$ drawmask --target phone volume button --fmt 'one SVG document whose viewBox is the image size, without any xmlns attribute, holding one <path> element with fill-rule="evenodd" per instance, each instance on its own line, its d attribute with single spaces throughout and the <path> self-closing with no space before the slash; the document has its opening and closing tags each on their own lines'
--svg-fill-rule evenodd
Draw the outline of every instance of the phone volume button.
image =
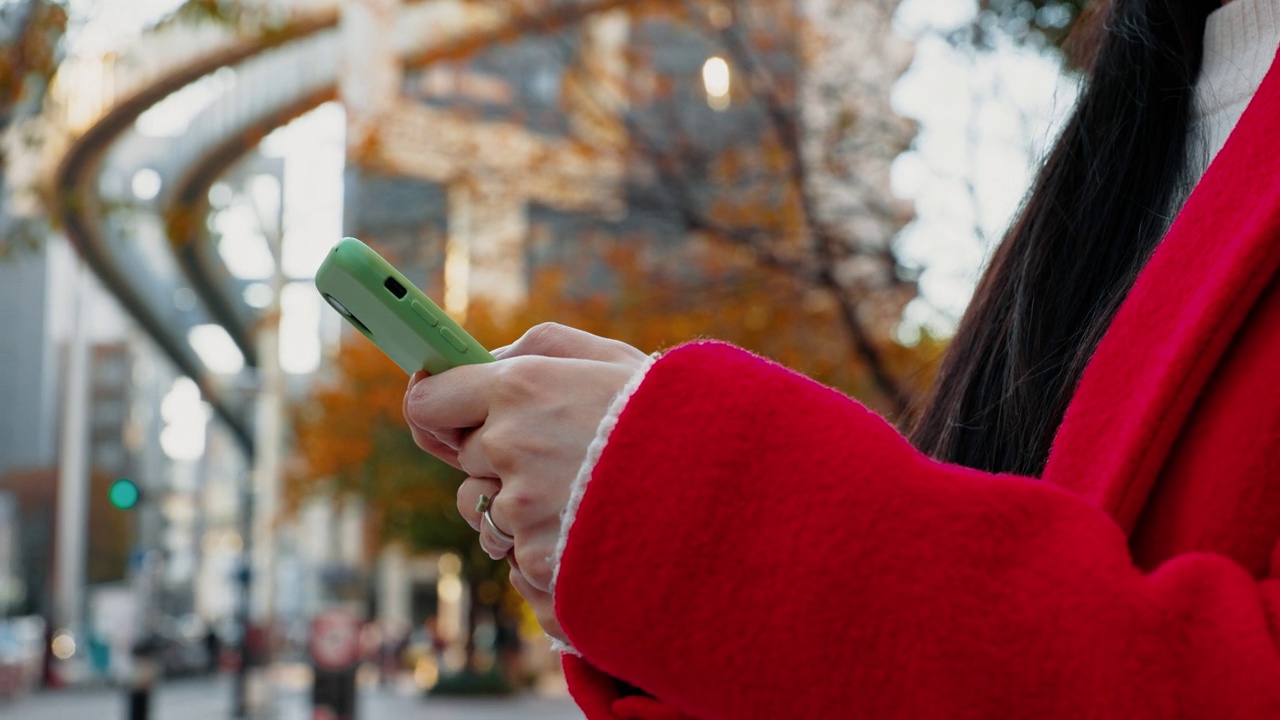
<svg viewBox="0 0 1280 720">
<path fill-rule="evenodd" d="M 429 310 L 419 302 L 415 300 L 411 302 L 411 308 L 414 312 L 431 326 L 437 326 L 439 322 L 438 318 Z"/>
<path fill-rule="evenodd" d="M 460 352 L 467 353 L 467 345 L 454 333 L 448 327 L 442 327 L 439 331 L 442 336 L 456 349 Z"/>
</svg>

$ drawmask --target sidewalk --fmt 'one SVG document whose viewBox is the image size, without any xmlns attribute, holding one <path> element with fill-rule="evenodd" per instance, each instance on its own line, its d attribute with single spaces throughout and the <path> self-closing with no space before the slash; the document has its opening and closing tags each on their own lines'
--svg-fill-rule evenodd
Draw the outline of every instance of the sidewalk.
<svg viewBox="0 0 1280 720">
<path fill-rule="evenodd" d="M 424 697 L 410 687 L 362 687 L 359 694 L 357 720 L 582 720 L 582 715 L 568 698 L 549 698 L 527 695 L 504 698 L 444 698 Z M 8 720 L 123 720 L 126 715 L 126 695 L 122 689 L 100 687 L 39 692 L 9 703 L 0 701 L 0 716 Z M 222 676 L 167 681 L 157 687 L 153 694 L 151 720 L 226 720 L 231 717 L 233 683 L 231 676 Z M 311 720 L 309 689 L 301 680 L 302 674 L 283 668 L 273 674 L 272 701 L 269 707 L 255 714 L 255 720 Z"/>
</svg>

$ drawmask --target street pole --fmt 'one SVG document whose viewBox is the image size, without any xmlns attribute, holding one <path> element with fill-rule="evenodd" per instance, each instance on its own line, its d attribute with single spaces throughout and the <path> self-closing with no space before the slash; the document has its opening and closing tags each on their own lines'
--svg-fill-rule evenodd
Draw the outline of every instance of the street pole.
<svg viewBox="0 0 1280 720">
<path fill-rule="evenodd" d="M 88 447 L 89 359 L 89 326 L 85 317 L 88 312 L 89 270 L 77 256 L 73 261 L 74 273 L 74 304 L 66 367 L 60 443 L 57 496 L 55 601 L 56 612 L 54 623 L 71 633 L 76 643 L 88 647 L 81 635 L 83 625 L 89 468 Z"/>
<path fill-rule="evenodd" d="M 162 564 L 160 551 L 144 547 L 131 558 L 132 580 L 137 601 L 137 636 L 131 649 L 131 655 L 133 664 L 131 681 L 127 688 L 126 706 L 128 720 L 150 720 L 151 694 L 160 671 L 158 654 L 159 649 L 155 635 L 152 631 L 159 576 Z M 155 500 L 151 499 L 140 503 L 135 510 L 140 520 L 145 517 L 144 512 L 154 508 Z"/>
<path fill-rule="evenodd" d="M 258 400 L 256 430 L 256 465 L 254 474 L 253 553 L 254 594 L 252 611 L 255 622 L 271 623 L 275 610 L 275 582 L 277 555 L 275 538 L 279 499 L 280 447 L 282 417 L 283 380 L 279 362 L 279 341 L 280 293 L 283 283 L 277 278 L 272 282 L 274 298 L 263 319 L 258 333 L 261 383 Z"/>
<path fill-rule="evenodd" d="M 239 660 L 233 684 L 233 719 L 242 720 L 248 717 L 248 667 L 249 663 L 248 642 L 250 623 L 250 609 L 252 601 L 252 568 L 250 560 L 252 556 L 253 505 L 252 476 L 245 480 L 240 509 L 240 529 L 243 543 L 241 565 L 237 572 L 237 583 L 239 587 L 239 595 L 236 612 L 236 622 L 240 632 L 239 649 Z"/>
<path fill-rule="evenodd" d="M 138 472 L 136 479 L 142 496 L 133 511 L 135 522 L 135 547 L 131 556 L 132 584 L 136 601 L 136 620 L 131 658 L 133 663 L 131 683 L 126 686 L 129 720 L 145 720 L 149 715 L 151 694 L 161 674 L 158 624 L 162 614 L 162 579 L 165 557 L 161 549 L 165 528 L 165 521 L 161 508 L 161 498 L 168 493 L 171 465 L 159 441 L 164 429 L 163 402 L 172 384 L 172 376 L 158 368 L 157 357 L 147 361 L 152 374 L 163 381 L 152 380 L 142 385 L 148 410 L 143 444 L 138 457 Z"/>
<path fill-rule="evenodd" d="M 271 279 L 272 300 L 258 324 L 259 376 L 255 430 L 255 461 L 250 518 L 251 556 L 249 618 L 258 631 L 261 646 L 252 648 L 255 661 L 268 661 L 275 628 L 279 506 L 284 416 L 285 379 L 280 360 L 280 339 L 281 301 L 285 283 L 282 244 L 283 188 L 273 202 L 251 195 L 251 203 L 258 217 L 258 224 L 270 248 L 274 267 Z M 264 700 L 269 690 L 263 677 L 260 688 Z M 247 677 L 239 692 L 248 690 Z"/>
</svg>

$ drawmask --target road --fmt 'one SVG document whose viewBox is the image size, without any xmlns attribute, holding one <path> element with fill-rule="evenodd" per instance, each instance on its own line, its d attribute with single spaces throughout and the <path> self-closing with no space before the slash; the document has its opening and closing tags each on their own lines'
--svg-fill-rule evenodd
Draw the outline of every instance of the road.
<svg viewBox="0 0 1280 720">
<path fill-rule="evenodd" d="M 402 686 L 395 688 L 362 687 L 358 699 L 358 720 L 580 720 L 584 717 L 567 698 L 527 696 L 499 699 L 443 698 L 425 697 Z M 35 693 L 11 702 L 0 701 L 0 717 L 10 720 L 125 720 L 126 702 L 124 691 L 114 688 L 80 688 Z M 232 682 L 230 677 L 223 677 L 167 681 L 153 692 L 151 720 L 229 720 L 232 700 Z M 254 720 L 310 720 L 309 694 L 298 682 L 277 682 L 273 686 L 272 699 L 267 709 L 254 714 Z"/>
</svg>

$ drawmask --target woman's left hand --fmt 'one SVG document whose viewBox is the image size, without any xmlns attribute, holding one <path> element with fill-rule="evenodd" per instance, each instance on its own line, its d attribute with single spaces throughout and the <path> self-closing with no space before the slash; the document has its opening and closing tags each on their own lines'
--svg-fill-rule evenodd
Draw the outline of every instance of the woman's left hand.
<svg viewBox="0 0 1280 720">
<path fill-rule="evenodd" d="M 527 599 L 546 632 L 563 640 L 550 595 L 554 555 L 571 486 L 611 402 L 646 360 L 645 354 L 625 344 L 555 324 L 543 324 L 532 329 L 513 345 L 495 352 L 498 362 L 457 367 L 439 376 L 414 375 L 405 399 L 405 415 L 419 446 L 469 474 L 458 493 L 458 509 L 476 531 L 481 531 L 482 516 L 475 507 L 481 493 L 494 498 L 489 513 L 497 527 L 515 537 L 514 549 L 507 554 L 512 564 L 511 583 Z"/>
</svg>

